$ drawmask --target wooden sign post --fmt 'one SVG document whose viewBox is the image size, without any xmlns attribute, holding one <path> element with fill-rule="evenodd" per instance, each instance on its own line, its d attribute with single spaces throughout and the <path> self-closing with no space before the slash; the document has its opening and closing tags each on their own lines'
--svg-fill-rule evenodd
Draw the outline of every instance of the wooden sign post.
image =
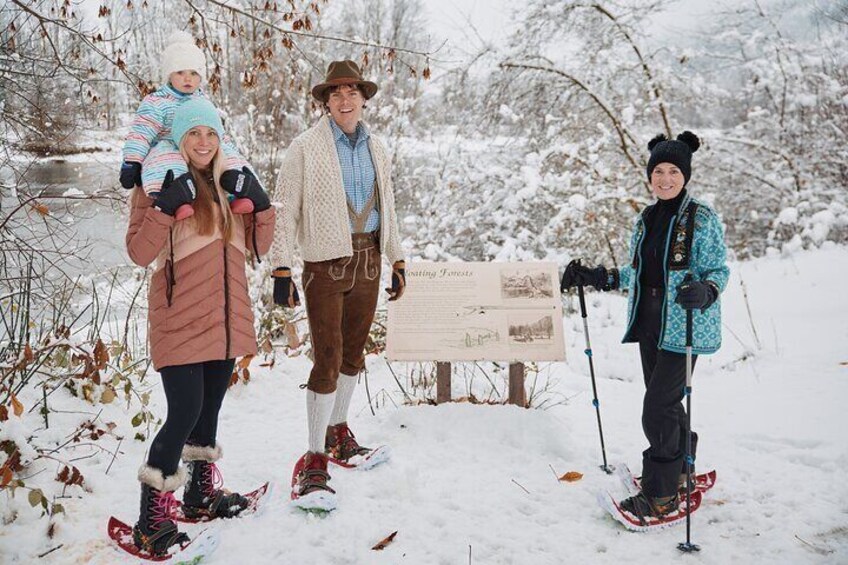
<svg viewBox="0 0 848 565">
<path fill-rule="evenodd" d="M 437 395 L 436 402 L 439 404 L 451 401 L 451 385 L 452 367 L 450 362 L 437 362 L 436 366 L 437 368 Z"/>
<path fill-rule="evenodd" d="M 524 363 L 511 363 L 509 366 L 509 386 L 508 403 L 524 407 L 528 406 L 527 405 L 525 385 L 525 367 Z"/>
<path fill-rule="evenodd" d="M 526 368 L 524 363 L 519 362 L 509 363 L 509 370 L 508 403 L 524 407 L 527 407 L 527 402 L 525 386 L 525 382 Z M 437 390 L 436 403 L 440 404 L 451 401 L 451 386 L 452 364 L 448 362 L 436 362 L 436 386 Z"/>
</svg>

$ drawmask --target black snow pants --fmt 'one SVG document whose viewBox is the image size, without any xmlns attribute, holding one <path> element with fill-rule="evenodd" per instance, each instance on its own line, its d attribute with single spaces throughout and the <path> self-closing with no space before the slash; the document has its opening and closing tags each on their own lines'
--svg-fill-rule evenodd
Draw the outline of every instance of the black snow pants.
<svg viewBox="0 0 848 565">
<path fill-rule="evenodd" d="M 685 452 L 686 445 L 685 426 L 686 413 L 682 403 L 686 378 L 686 355 L 658 349 L 662 320 L 664 288 L 642 287 L 635 325 L 639 343 L 642 367 L 646 390 L 643 403 L 642 426 L 650 447 L 643 452 L 642 487 L 644 494 L 653 497 L 673 496 L 677 491 L 679 476 L 686 471 Z M 693 459 L 698 435 L 692 432 L 692 453 Z M 693 356 L 693 370 L 697 356 Z"/>
<path fill-rule="evenodd" d="M 147 462 L 149 466 L 159 469 L 165 477 L 176 474 L 183 448 L 186 443 L 206 447 L 214 447 L 216 443 L 219 410 L 227 390 L 234 366 L 234 359 L 229 359 L 183 365 L 163 367 L 160 371 L 167 401 L 167 418 L 151 444 Z"/>
</svg>

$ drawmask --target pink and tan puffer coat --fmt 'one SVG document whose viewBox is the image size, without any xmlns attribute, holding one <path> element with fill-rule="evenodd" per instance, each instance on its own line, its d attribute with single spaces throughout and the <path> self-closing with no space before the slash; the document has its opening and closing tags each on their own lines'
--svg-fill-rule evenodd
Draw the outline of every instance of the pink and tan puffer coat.
<svg viewBox="0 0 848 565">
<path fill-rule="evenodd" d="M 154 368 L 233 358 L 256 353 L 257 347 L 253 315 L 248 290 L 245 270 L 246 250 L 255 248 L 259 256 L 267 253 L 272 243 L 276 212 L 273 207 L 259 213 L 235 216 L 232 240 L 225 244 L 220 229 L 209 235 L 198 235 L 191 218 L 177 222 L 170 216 L 152 207 L 153 201 L 138 187 L 132 192 L 130 221 L 126 237 L 128 254 L 134 263 L 145 267 L 155 262 L 148 295 L 148 334 Z"/>
</svg>

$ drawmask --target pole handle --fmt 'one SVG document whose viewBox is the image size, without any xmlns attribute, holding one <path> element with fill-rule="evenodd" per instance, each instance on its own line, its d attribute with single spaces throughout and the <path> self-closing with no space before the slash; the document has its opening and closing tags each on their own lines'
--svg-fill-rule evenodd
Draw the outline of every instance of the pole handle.
<svg viewBox="0 0 848 565">
<path fill-rule="evenodd" d="M 686 335 L 685 337 L 686 341 L 685 343 L 686 347 L 691 348 L 693 340 L 693 311 L 687 308 L 686 313 Z M 684 282 L 691 282 L 693 279 L 692 273 L 690 272 L 684 277 Z"/>
<path fill-rule="evenodd" d="M 686 347 L 691 348 L 693 340 L 693 310 L 686 310 Z"/>
<path fill-rule="evenodd" d="M 585 301 L 584 289 L 582 285 L 577 285 L 580 306 L 581 312 L 581 317 L 585 319 L 587 316 L 587 311 Z"/>
</svg>

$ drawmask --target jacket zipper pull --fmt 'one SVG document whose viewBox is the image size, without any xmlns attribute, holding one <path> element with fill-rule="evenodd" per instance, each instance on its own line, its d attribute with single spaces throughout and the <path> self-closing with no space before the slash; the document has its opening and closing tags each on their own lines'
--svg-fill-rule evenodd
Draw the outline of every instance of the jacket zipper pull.
<svg viewBox="0 0 848 565">
<path fill-rule="evenodd" d="M 169 230 L 169 258 L 165 264 L 166 292 L 168 307 L 172 305 L 173 288 L 176 284 L 174 268 L 173 230 L 173 226 Z"/>
</svg>

